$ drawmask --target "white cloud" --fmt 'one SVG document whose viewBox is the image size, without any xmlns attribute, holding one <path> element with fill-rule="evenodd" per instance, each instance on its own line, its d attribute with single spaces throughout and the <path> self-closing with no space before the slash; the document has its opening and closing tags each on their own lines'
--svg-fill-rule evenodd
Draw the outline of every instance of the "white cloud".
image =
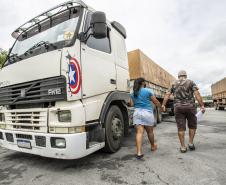
<svg viewBox="0 0 226 185">
<path fill-rule="evenodd" d="M 219 49 L 226 49 L 226 31 L 226 21 L 219 23 L 216 27 L 207 34 L 205 36 L 203 39 L 203 41 L 201 41 L 198 48 L 200 52 L 208 52 L 217 51 Z"/>
<path fill-rule="evenodd" d="M 127 43 L 128 50 L 139 48 L 145 52 L 149 56 L 157 63 L 176 76 L 178 71 L 181 69 L 187 70 L 189 77 L 198 84 L 202 93 L 205 94 L 210 93 L 210 85 L 214 82 L 226 76 L 226 59 L 225 44 L 226 36 L 225 32 L 226 24 L 225 20 L 226 16 L 225 8 L 226 6 L 226 1 L 222 0 L 173 0 L 169 1 L 163 0 L 142 0 L 138 1 L 132 0 L 86 0 L 85 2 L 93 7 L 97 10 L 105 11 L 109 20 L 117 20 L 125 26 L 128 34 Z M 63 0 L 38 0 L 40 1 L 23 0 L 19 1 L 15 0 L 7 0 L 9 1 L 0 0 L 0 16 L 5 18 L 0 21 L 0 47 L 7 49 L 11 46 L 13 40 L 10 35 L 13 30 L 31 18 L 38 14 L 59 3 L 64 2 Z"/>
</svg>

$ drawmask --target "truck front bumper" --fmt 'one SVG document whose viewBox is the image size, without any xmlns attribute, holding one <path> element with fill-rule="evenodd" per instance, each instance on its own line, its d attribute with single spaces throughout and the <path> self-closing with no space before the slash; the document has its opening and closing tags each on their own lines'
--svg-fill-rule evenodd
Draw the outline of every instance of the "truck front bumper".
<svg viewBox="0 0 226 185">
<path fill-rule="evenodd" d="M 7 130 L 3 129 L 0 129 L 0 146 L 11 150 L 38 155 L 46 157 L 64 159 L 76 159 L 81 158 L 90 154 L 104 147 L 105 143 L 99 143 L 94 145 L 90 148 L 87 148 L 87 132 L 72 134 L 59 134 L 39 133 L 27 132 Z M 57 138 L 64 139 L 66 144 L 65 147 L 58 148 L 53 144 L 53 140 Z"/>
</svg>

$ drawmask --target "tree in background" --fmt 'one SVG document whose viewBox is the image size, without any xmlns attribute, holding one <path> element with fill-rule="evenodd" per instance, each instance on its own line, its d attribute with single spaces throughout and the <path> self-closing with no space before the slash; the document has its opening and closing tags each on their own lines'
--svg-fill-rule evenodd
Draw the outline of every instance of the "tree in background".
<svg viewBox="0 0 226 185">
<path fill-rule="evenodd" d="M 0 54 L 0 68 L 4 62 L 5 61 L 7 56 L 7 52 L 6 51 L 2 51 Z"/>
</svg>

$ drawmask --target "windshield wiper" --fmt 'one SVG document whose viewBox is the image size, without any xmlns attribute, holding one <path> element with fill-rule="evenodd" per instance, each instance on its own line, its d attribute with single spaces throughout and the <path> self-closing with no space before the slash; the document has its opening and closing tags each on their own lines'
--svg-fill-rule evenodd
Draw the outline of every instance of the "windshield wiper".
<svg viewBox="0 0 226 185">
<path fill-rule="evenodd" d="M 37 48 L 43 46 L 45 46 L 46 49 L 49 49 L 49 46 L 51 46 L 55 49 L 57 49 L 57 46 L 53 45 L 55 44 L 50 43 L 47 41 L 41 41 L 37 43 L 26 51 L 25 50 L 24 55 L 27 55 L 28 53 L 32 54 L 32 51 Z"/>
</svg>

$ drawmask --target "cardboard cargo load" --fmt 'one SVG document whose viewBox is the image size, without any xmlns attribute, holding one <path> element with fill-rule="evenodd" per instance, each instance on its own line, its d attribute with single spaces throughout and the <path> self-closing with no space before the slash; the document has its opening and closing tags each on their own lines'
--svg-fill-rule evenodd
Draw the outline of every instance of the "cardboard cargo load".
<svg viewBox="0 0 226 185">
<path fill-rule="evenodd" d="M 217 82 L 211 86 L 213 98 L 215 99 L 219 99 L 226 98 L 226 76 L 225 78 Z"/>
<path fill-rule="evenodd" d="M 168 89 L 175 80 L 176 80 L 175 77 L 174 77 L 161 67 L 150 59 L 149 57 L 144 54 L 141 50 L 138 49 L 127 53 L 129 54 L 128 55 L 128 59 L 129 67 L 130 78 L 131 80 L 135 80 L 137 78 L 141 77 L 145 78 L 145 80 L 150 82 L 154 84 Z"/>
</svg>

